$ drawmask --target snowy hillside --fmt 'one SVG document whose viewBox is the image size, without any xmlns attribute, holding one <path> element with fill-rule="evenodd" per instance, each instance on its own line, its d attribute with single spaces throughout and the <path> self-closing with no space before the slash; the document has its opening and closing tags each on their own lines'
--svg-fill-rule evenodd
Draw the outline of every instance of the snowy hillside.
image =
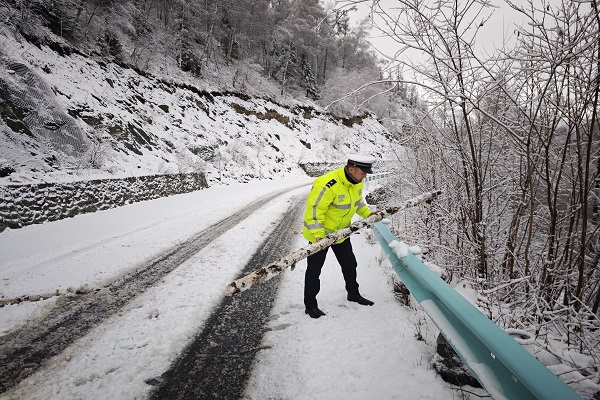
<svg viewBox="0 0 600 400">
<path fill-rule="evenodd" d="M 312 105 L 300 105 L 291 100 L 285 105 L 264 99 L 247 97 L 239 94 L 219 92 L 203 86 L 201 81 L 182 83 L 141 75 L 135 70 L 68 51 L 62 55 L 47 47 L 37 47 L 4 31 L 0 38 L 2 45 L 0 76 L 1 112 L 0 183 L 30 183 L 42 181 L 69 181 L 85 179 L 148 175 L 159 173 L 205 172 L 209 184 L 279 177 L 305 175 L 299 163 L 343 161 L 346 153 L 361 151 L 382 158 L 393 140 L 377 120 L 369 116 L 352 120 L 335 119 Z"/>
</svg>

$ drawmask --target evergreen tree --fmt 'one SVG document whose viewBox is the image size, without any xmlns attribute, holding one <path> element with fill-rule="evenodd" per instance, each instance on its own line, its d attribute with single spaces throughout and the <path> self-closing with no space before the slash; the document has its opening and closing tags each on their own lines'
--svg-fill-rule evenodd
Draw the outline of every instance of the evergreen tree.
<svg viewBox="0 0 600 400">
<path fill-rule="evenodd" d="M 320 98 L 320 94 L 317 85 L 311 66 L 306 61 L 306 59 L 303 55 L 301 63 L 303 72 L 303 81 L 306 92 L 307 97 L 312 98 L 310 99 L 316 100 Z"/>
</svg>

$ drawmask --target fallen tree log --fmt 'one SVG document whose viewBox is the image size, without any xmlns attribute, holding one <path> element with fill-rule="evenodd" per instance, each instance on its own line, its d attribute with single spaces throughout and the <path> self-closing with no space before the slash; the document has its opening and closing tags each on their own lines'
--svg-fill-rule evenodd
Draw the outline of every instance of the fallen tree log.
<svg viewBox="0 0 600 400">
<path fill-rule="evenodd" d="M 340 230 L 328 235 L 326 238 L 302 248 L 298 249 L 275 262 L 259 269 L 234 281 L 227 286 L 226 294 L 230 295 L 237 294 L 260 284 L 270 279 L 279 274 L 287 268 L 295 266 L 296 263 L 309 256 L 327 248 L 342 239 L 347 237 L 353 233 L 380 221 L 389 215 L 395 214 L 396 212 L 425 203 L 429 203 L 441 193 L 441 191 L 427 192 L 406 201 L 399 206 L 387 208 L 386 210 L 378 212 L 364 219 L 355 222 L 346 228 Z"/>
</svg>

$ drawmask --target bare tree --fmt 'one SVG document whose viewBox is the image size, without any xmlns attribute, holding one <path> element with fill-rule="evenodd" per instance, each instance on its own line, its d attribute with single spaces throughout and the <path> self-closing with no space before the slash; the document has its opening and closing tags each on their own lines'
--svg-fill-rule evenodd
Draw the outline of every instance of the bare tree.
<svg viewBox="0 0 600 400">
<path fill-rule="evenodd" d="M 411 146 L 413 172 L 406 176 L 416 185 L 430 186 L 434 181 L 442 185 L 447 193 L 438 212 L 436 261 L 454 260 L 453 274 L 476 279 L 487 293 L 494 293 L 495 302 L 510 301 L 527 311 L 521 314 L 522 323 L 547 323 L 560 316 L 565 331 L 583 346 L 586 340 L 580 334 L 585 318 L 597 318 L 600 305 L 599 178 L 598 111 L 600 64 L 600 20 L 596 1 L 549 4 L 530 1 L 523 7 L 506 2 L 522 15 L 527 23 L 514 29 L 514 44 L 490 55 L 482 55 L 477 46 L 478 31 L 486 24 L 494 9 L 489 3 L 475 0 L 460 3 L 452 1 L 398 0 L 392 10 L 376 2 L 346 1 L 345 6 L 368 3 L 378 28 L 397 43 L 400 52 L 389 57 L 390 67 L 402 66 L 403 76 L 391 80 L 418 87 L 426 106 L 425 117 L 419 119 L 412 137 L 423 144 Z"/>
</svg>

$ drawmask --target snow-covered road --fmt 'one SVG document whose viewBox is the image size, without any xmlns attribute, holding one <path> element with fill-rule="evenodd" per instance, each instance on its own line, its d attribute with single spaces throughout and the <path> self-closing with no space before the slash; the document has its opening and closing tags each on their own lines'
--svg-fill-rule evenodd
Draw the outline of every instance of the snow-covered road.
<svg viewBox="0 0 600 400">
<path fill-rule="evenodd" d="M 214 307 L 222 300 L 226 285 L 233 280 L 285 212 L 294 196 L 306 196 L 311 179 L 282 180 L 221 187 L 140 203 L 65 220 L 0 233 L 0 294 L 4 300 L 27 296 L 59 294 L 42 301 L 28 301 L 0 308 L 0 343 L 15 329 L 38 321 L 47 309 L 62 302 L 66 293 L 95 291 L 184 242 L 195 234 L 245 209 L 250 203 L 283 190 L 281 195 L 266 203 L 230 229 L 216 233 L 213 240 L 170 273 L 41 366 L 32 365 L 22 373 L 31 374 L 10 390 L 0 395 L 1 399 L 135 399 L 147 397 L 153 388 L 148 383 L 161 376 L 203 326 Z M 405 308 L 395 300 L 390 280 L 393 273 L 386 262 L 381 263 L 380 247 L 366 240 L 367 233 L 352 238 L 359 263 L 359 280 L 363 293 L 377 303 L 372 307 L 362 307 L 346 301 L 341 273 L 334 258 L 329 256 L 323 272 L 319 303 L 328 316 L 314 321 L 304 315 L 302 303 L 303 262 L 295 270 L 284 273 L 271 319 L 271 329 L 264 338 L 245 396 L 249 399 L 279 399 L 450 398 L 453 392 L 427 365 L 434 352 L 435 337 L 424 332 L 426 343 L 413 338 L 423 315 Z M 299 225 L 294 248 L 304 245 Z"/>
</svg>

